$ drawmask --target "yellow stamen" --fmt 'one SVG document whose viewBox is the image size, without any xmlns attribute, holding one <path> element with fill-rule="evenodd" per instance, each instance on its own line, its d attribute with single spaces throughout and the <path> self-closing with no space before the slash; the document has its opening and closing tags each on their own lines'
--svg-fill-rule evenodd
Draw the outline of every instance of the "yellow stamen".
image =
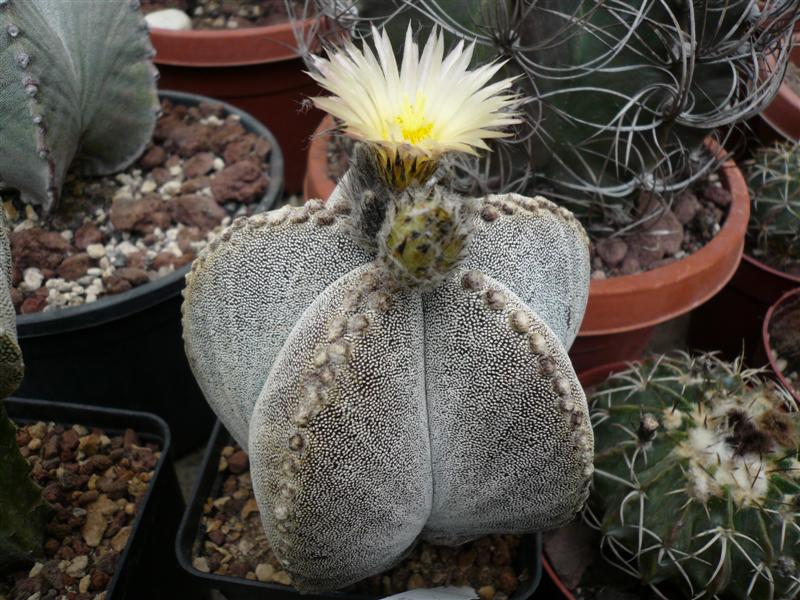
<svg viewBox="0 0 800 600">
<path fill-rule="evenodd" d="M 405 96 L 400 114 L 395 117 L 394 122 L 400 126 L 402 136 L 405 141 L 411 144 L 417 144 L 429 137 L 433 127 L 433 123 L 425 118 L 425 107 L 427 99 L 421 91 L 417 91 L 413 105 Z"/>
</svg>

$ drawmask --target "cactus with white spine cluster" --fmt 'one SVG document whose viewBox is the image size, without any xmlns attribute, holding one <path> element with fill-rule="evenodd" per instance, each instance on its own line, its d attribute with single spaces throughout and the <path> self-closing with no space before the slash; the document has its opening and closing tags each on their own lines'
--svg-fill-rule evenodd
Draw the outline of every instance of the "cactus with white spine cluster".
<svg viewBox="0 0 800 600">
<path fill-rule="evenodd" d="M 8 418 L 2 400 L 15 390 L 21 381 L 23 374 L 23 363 L 16 336 L 15 322 L 16 318 L 9 292 L 11 284 L 11 258 L 4 212 L 0 209 L 0 519 L 0 571 L 10 565 L 42 555 L 45 533 L 45 521 L 48 515 L 48 508 L 42 499 L 41 490 L 30 478 L 30 467 L 19 451 L 16 440 L 16 428 Z"/>
<path fill-rule="evenodd" d="M 791 599 L 800 596 L 800 464 L 798 452 L 800 417 L 789 393 L 759 375 L 759 371 L 743 369 L 741 362 L 726 363 L 711 355 L 681 355 L 653 358 L 614 375 L 592 394 L 590 405 L 596 443 L 594 488 L 587 512 L 588 520 L 602 531 L 604 555 L 614 564 L 656 590 L 680 590 L 685 598 L 760 598 Z"/>
<path fill-rule="evenodd" d="M 754 252 L 780 266 L 787 266 L 793 263 L 800 263 L 800 145 L 791 142 L 787 142 L 760 149 L 752 162 L 745 165 L 745 171 L 749 185 L 752 204 L 748 233 L 752 243 Z"/>
<path fill-rule="evenodd" d="M 326 206 L 317 201 L 237 221 L 194 262 L 185 290 L 184 333 L 188 358 L 206 397 L 235 438 L 249 452 L 254 489 L 271 545 L 301 591 L 339 588 L 393 566 L 418 539 L 455 545 L 488 533 L 536 531 L 557 526 L 571 519 L 584 503 L 592 470 L 592 436 L 585 399 L 566 353 L 579 329 L 588 294 L 588 254 L 586 233 L 570 213 L 543 199 L 509 195 L 467 201 L 430 183 L 396 192 L 354 176 L 371 168 L 357 161 Z"/>
<path fill-rule="evenodd" d="M 686 187 L 713 166 L 713 159 L 701 156 L 704 138 L 745 120 L 764 106 L 776 94 L 788 60 L 793 23 L 797 18 L 800 0 L 632 0 L 306 0 L 306 11 L 295 11 L 297 18 L 316 9 L 326 17 L 322 35 L 336 22 L 356 38 L 370 35 L 370 28 L 385 26 L 398 47 L 409 23 L 421 32 L 436 26 L 444 31 L 450 43 L 476 41 L 473 65 L 498 60 L 507 61 L 497 78 L 516 75 L 515 89 L 524 100 L 525 121 L 515 138 L 492 141 L 493 153 L 478 161 L 460 161 L 463 185 L 474 192 L 555 193 L 577 211 L 599 211 L 613 223 L 628 224 L 633 220 L 633 201 L 642 189 L 665 194 Z M 339 43 L 333 34 L 330 43 Z"/>
<path fill-rule="evenodd" d="M 136 160 L 150 139 L 155 123 L 158 104 L 155 86 L 155 69 L 150 60 L 154 54 L 137 0 L 0 0 L 0 161 L 0 183 L 20 191 L 23 200 L 50 210 L 57 204 L 67 169 L 85 175 L 103 175 L 121 170 Z"/>
</svg>

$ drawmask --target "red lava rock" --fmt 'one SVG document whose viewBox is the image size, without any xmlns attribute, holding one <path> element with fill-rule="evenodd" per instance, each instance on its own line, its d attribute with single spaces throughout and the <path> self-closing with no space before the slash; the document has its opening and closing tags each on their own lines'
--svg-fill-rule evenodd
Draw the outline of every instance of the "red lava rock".
<svg viewBox="0 0 800 600">
<path fill-rule="evenodd" d="M 111 295 L 120 294 L 133 288 L 132 284 L 127 280 L 121 277 L 114 275 L 112 275 L 104 280 L 104 287 L 107 294 Z"/>
<path fill-rule="evenodd" d="M 47 296 L 48 292 L 46 288 L 40 288 L 22 302 L 20 309 L 20 314 L 31 314 L 41 312 L 47 304 Z"/>
<path fill-rule="evenodd" d="M 262 160 L 266 160 L 271 151 L 271 144 L 266 138 L 257 137 L 253 147 L 256 156 Z"/>
<path fill-rule="evenodd" d="M 164 229 L 169 227 L 170 219 L 165 202 L 158 194 L 148 194 L 139 200 L 129 199 L 117 199 L 112 204 L 110 212 L 111 221 L 115 228 L 122 231 L 137 231 L 143 233 L 150 233 L 157 227 Z"/>
<path fill-rule="evenodd" d="M 127 256 L 126 263 L 129 267 L 143 269 L 146 265 L 146 256 L 144 252 L 139 251 L 131 254 Z"/>
<path fill-rule="evenodd" d="M 139 162 L 142 167 L 149 170 L 162 165 L 167 158 L 167 154 L 163 147 L 156 145 L 154 145 L 141 157 Z"/>
<path fill-rule="evenodd" d="M 222 104 L 218 103 L 201 102 L 198 106 L 199 111 L 202 116 L 206 118 L 212 116 L 221 117 L 224 112 L 224 107 Z"/>
<path fill-rule="evenodd" d="M 43 497 L 47 502 L 52 503 L 60 502 L 63 496 L 61 486 L 59 483 L 54 482 L 49 484 L 43 489 L 42 494 Z"/>
<path fill-rule="evenodd" d="M 90 581 L 90 586 L 92 590 L 96 591 L 100 591 L 105 590 L 108 585 L 110 581 L 110 575 L 99 569 L 95 569 L 91 572 Z"/>
<path fill-rule="evenodd" d="M 185 253 L 194 251 L 192 247 L 192 242 L 196 242 L 204 239 L 205 235 L 201 228 L 190 226 L 181 229 L 179 232 L 176 240 L 181 251 Z"/>
<path fill-rule="evenodd" d="M 131 429 L 126 429 L 123 435 L 123 447 L 126 451 L 130 451 L 134 445 L 139 445 L 139 441 L 135 431 Z"/>
<path fill-rule="evenodd" d="M 242 578 L 245 576 L 248 571 L 248 567 L 245 563 L 238 561 L 232 561 L 229 566 L 229 572 L 232 576 Z"/>
<path fill-rule="evenodd" d="M 671 256 L 680 251 L 684 236 L 683 226 L 669 209 L 664 209 L 661 215 L 654 219 L 649 220 L 640 230 L 642 232 L 633 236 L 630 242 L 642 268 L 647 269 L 654 263 L 661 260 L 666 256 Z"/>
<path fill-rule="evenodd" d="M 59 266 L 56 271 L 59 277 L 68 280 L 76 280 L 84 276 L 91 265 L 91 259 L 87 253 L 81 253 L 65 258 Z"/>
<path fill-rule="evenodd" d="M 149 282 L 150 278 L 145 270 L 139 268 L 129 267 L 115 269 L 114 275 L 128 281 L 134 286 L 141 285 Z"/>
<path fill-rule="evenodd" d="M 184 175 L 188 179 L 193 179 L 207 174 L 212 170 L 215 156 L 209 152 L 204 152 L 195 155 L 190 158 L 184 163 L 183 168 Z"/>
<path fill-rule="evenodd" d="M 166 183 L 172 179 L 172 176 L 168 169 L 161 167 L 151 170 L 151 174 L 158 185 L 160 186 Z"/>
<path fill-rule="evenodd" d="M 209 149 L 210 145 L 208 137 L 209 135 L 205 127 L 199 123 L 193 125 L 189 125 L 175 131 L 173 141 L 177 143 L 178 154 L 185 158 L 193 156 Z"/>
<path fill-rule="evenodd" d="M 207 196 L 193 195 L 180 196 L 171 203 L 173 217 L 177 222 L 207 230 L 212 229 L 219 224 L 226 215 L 225 210 L 217 204 L 214 199 Z"/>
<path fill-rule="evenodd" d="M 245 136 L 246 132 L 244 128 L 238 120 L 229 116 L 222 125 L 215 130 L 211 135 L 210 143 L 213 149 L 217 154 L 222 154 L 227 145 Z"/>
<path fill-rule="evenodd" d="M 232 472 L 230 473 L 238 474 L 242 473 L 249 468 L 249 459 L 247 454 L 242 450 L 238 450 L 231 455 L 227 460 L 228 464 L 228 469 Z"/>
<path fill-rule="evenodd" d="M 226 164 L 232 164 L 247 159 L 250 155 L 254 145 L 254 138 L 258 137 L 252 134 L 248 134 L 241 139 L 232 142 L 227 145 L 223 154 L 223 158 Z"/>
<path fill-rule="evenodd" d="M 14 267 L 21 271 L 29 267 L 56 269 L 65 256 L 72 253 L 73 249 L 70 243 L 62 237 L 59 233 L 36 227 L 24 230 L 12 232 L 9 236 L 13 259 Z"/>
<path fill-rule="evenodd" d="M 621 267 L 621 271 L 622 275 L 632 275 L 641 272 L 642 268 L 637 258 L 628 254 L 624 260 Z"/>
<path fill-rule="evenodd" d="M 718 206 L 724 208 L 730 205 L 732 197 L 729 191 L 722 187 L 713 184 L 707 186 L 703 191 L 703 195 L 704 197 Z"/>
<path fill-rule="evenodd" d="M 217 202 L 222 204 L 231 201 L 243 203 L 250 203 L 260 198 L 266 190 L 268 185 L 268 178 L 254 162 L 247 160 L 230 165 L 217 174 L 211 185 L 212 192 Z"/>
<path fill-rule="evenodd" d="M 175 110 L 166 114 L 158 119 L 154 132 L 153 139 L 157 142 L 161 143 L 166 141 L 174 135 L 174 132 L 178 131 L 185 126 L 182 118 L 177 110 Z"/>
<path fill-rule="evenodd" d="M 209 539 L 214 543 L 220 547 L 225 541 L 225 534 L 221 530 L 217 529 L 210 532 L 208 534 Z"/>
<path fill-rule="evenodd" d="M 103 236 L 99 229 L 92 223 L 87 223 L 77 229 L 74 234 L 74 245 L 80 250 L 86 250 L 87 247 L 92 244 L 102 243 L 103 239 Z"/>
<path fill-rule="evenodd" d="M 72 450 L 76 449 L 79 444 L 79 435 L 74 429 L 70 428 L 65 431 L 61 436 L 61 443 L 62 447 Z"/>
<path fill-rule="evenodd" d="M 672 210 L 679 222 L 683 225 L 690 223 L 694 218 L 700 208 L 700 204 L 695 194 L 691 190 L 686 190 L 678 195 L 673 204 Z"/>
<path fill-rule="evenodd" d="M 615 267 L 622 262 L 628 251 L 628 246 L 624 240 L 616 238 L 608 238 L 599 241 L 596 246 L 596 250 L 599 257 L 610 267 Z"/>
<path fill-rule="evenodd" d="M 205 176 L 201 176 L 183 182 L 181 186 L 181 194 L 192 194 L 200 191 L 206 188 L 210 188 L 211 183 L 211 179 Z"/>
</svg>

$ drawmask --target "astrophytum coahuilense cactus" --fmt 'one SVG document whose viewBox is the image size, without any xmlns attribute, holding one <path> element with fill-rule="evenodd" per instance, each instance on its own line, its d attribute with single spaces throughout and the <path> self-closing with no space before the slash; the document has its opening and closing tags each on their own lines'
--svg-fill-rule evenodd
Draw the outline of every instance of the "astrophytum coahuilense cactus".
<svg viewBox="0 0 800 600">
<path fill-rule="evenodd" d="M 154 127 L 158 105 L 154 81 L 153 52 L 137 0 L 0 0 L 0 170 L 0 181 L 7 186 L 19 190 L 25 200 L 49 210 L 56 204 L 66 172 L 71 166 L 77 172 L 88 175 L 108 174 L 123 169 L 137 158 L 149 140 Z"/>
<path fill-rule="evenodd" d="M 420 539 L 452 546 L 489 533 L 538 531 L 569 521 L 585 502 L 592 470 L 593 439 L 585 399 L 566 352 L 577 334 L 587 301 L 589 268 L 586 233 L 569 212 L 544 199 L 507 195 L 469 201 L 427 184 L 396 193 L 353 185 L 359 160 L 326 205 L 314 199 L 305 205 L 238 220 L 194 262 L 185 293 L 184 332 L 188 358 L 208 401 L 240 444 L 249 452 L 254 490 L 270 542 L 298 588 L 305 591 L 336 589 L 391 567 Z"/>
<path fill-rule="evenodd" d="M 49 511 L 41 496 L 41 490 L 30 478 L 30 467 L 19 451 L 16 440 L 16 428 L 6 415 L 3 399 L 17 388 L 22 378 L 23 372 L 22 356 L 16 340 L 15 315 L 9 293 L 11 282 L 11 260 L 4 212 L 0 206 L 0 571 L 8 565 L 42 554 L 45 532 L 45 520 Z"/>
<path fill-rule="evenodd" d="M 800 464 L 798 457 L 800 416 L 788 391 L 736 363 L 726 363 L 711 355 L 681 356 L 653 358 L 616 374 L 592 395 L 592 419 L 597 439 L 595 487 L 586 516 L 603 532 L 603 552 L 614 564 L 658 591 L 661 598 L 796 599 L 800 594 Z"/>
</svg>

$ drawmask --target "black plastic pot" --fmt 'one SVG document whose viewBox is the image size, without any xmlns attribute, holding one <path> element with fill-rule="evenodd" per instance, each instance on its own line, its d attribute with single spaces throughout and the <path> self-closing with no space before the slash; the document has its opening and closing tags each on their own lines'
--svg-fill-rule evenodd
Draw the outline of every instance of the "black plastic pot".
<svg viewBox="0 0 800 600">
<path fill-rule="evenodd" d="M 133 429 L 142 441 L 156 443 L 161 449 L 161 454 L 138 515 L 134 521 L 131 535 L 106 593 L 105 600 L 166 600 L 195 597 L 184 593 L 192 583 L 178 568 L 172 548 L 179 519 L 184 506 L 174 469 L 170 431 L 165 421 L 153 414 L 47 401 L 12 398 L 4 401 L 10 418 L 19 424 L 35 421 L 54 422 L 68 426 L 79 424 L 89 428 L 96 427 L 117 435 L 128 428 Z"/>
<path fill-rule="evenodd" d="M 293 588 L 281 585 L 201 572 L 192 566 L 193 551 L 202 541 L 203 532 L 200 528 L 204 504 L 207 498 L 218 493 L 223 483 L 218 468 L 221 453 L 223 448 L 234 443 L 224 426 L 218 421 L 210 440 L 200 476 L 197 480 L 179 528 L 175 544 L 175 550 L 180 567 L 194 580 L 196 588 L 202 588 L 206 593 L 216 589 L 229 600 L 262 600 L 266 598 L 296 600 L 375 600 L 372 596 L 341 592 L 318 594 L 301 594 Z M 509 600 L 525 600 L 533 595 L 539 584 L 542 572 L 541 555 L 542 543 L 540 534 L 524 536 L 518 558 L 520 565 L 529 566 L 529 577 Z"/>
<path fill-rule="evenodd" d="M 151 412 L 163 417 L 171 428 L 176 454 L 180 456 L 206 442 L 214 422 L 214 417 L 194 379 L 184 353 L 181 331 L 181 291 L 190 266 L 187 265 L 165 277 L 117 295 L 103 297 L 91 304 L 17 317 L 17 329 L 26 367 L 25 377 L 17 396 L 58 400 L 77 398 L 88 404 Z M 247 114 L 223 102 L 227 113 L 238 115 L 245 129 L 269 140 L 271 147 L 269 187 L 258 210 L 270 210 L 280 197 L 283 189 L 283 157 L 277 141 L 267 128 Z M 196 105 L 203 101 L 220 102 L 202 96 L 173 92 L 161 92 L 160 96 L 177 104 Z"/>
</svg>

